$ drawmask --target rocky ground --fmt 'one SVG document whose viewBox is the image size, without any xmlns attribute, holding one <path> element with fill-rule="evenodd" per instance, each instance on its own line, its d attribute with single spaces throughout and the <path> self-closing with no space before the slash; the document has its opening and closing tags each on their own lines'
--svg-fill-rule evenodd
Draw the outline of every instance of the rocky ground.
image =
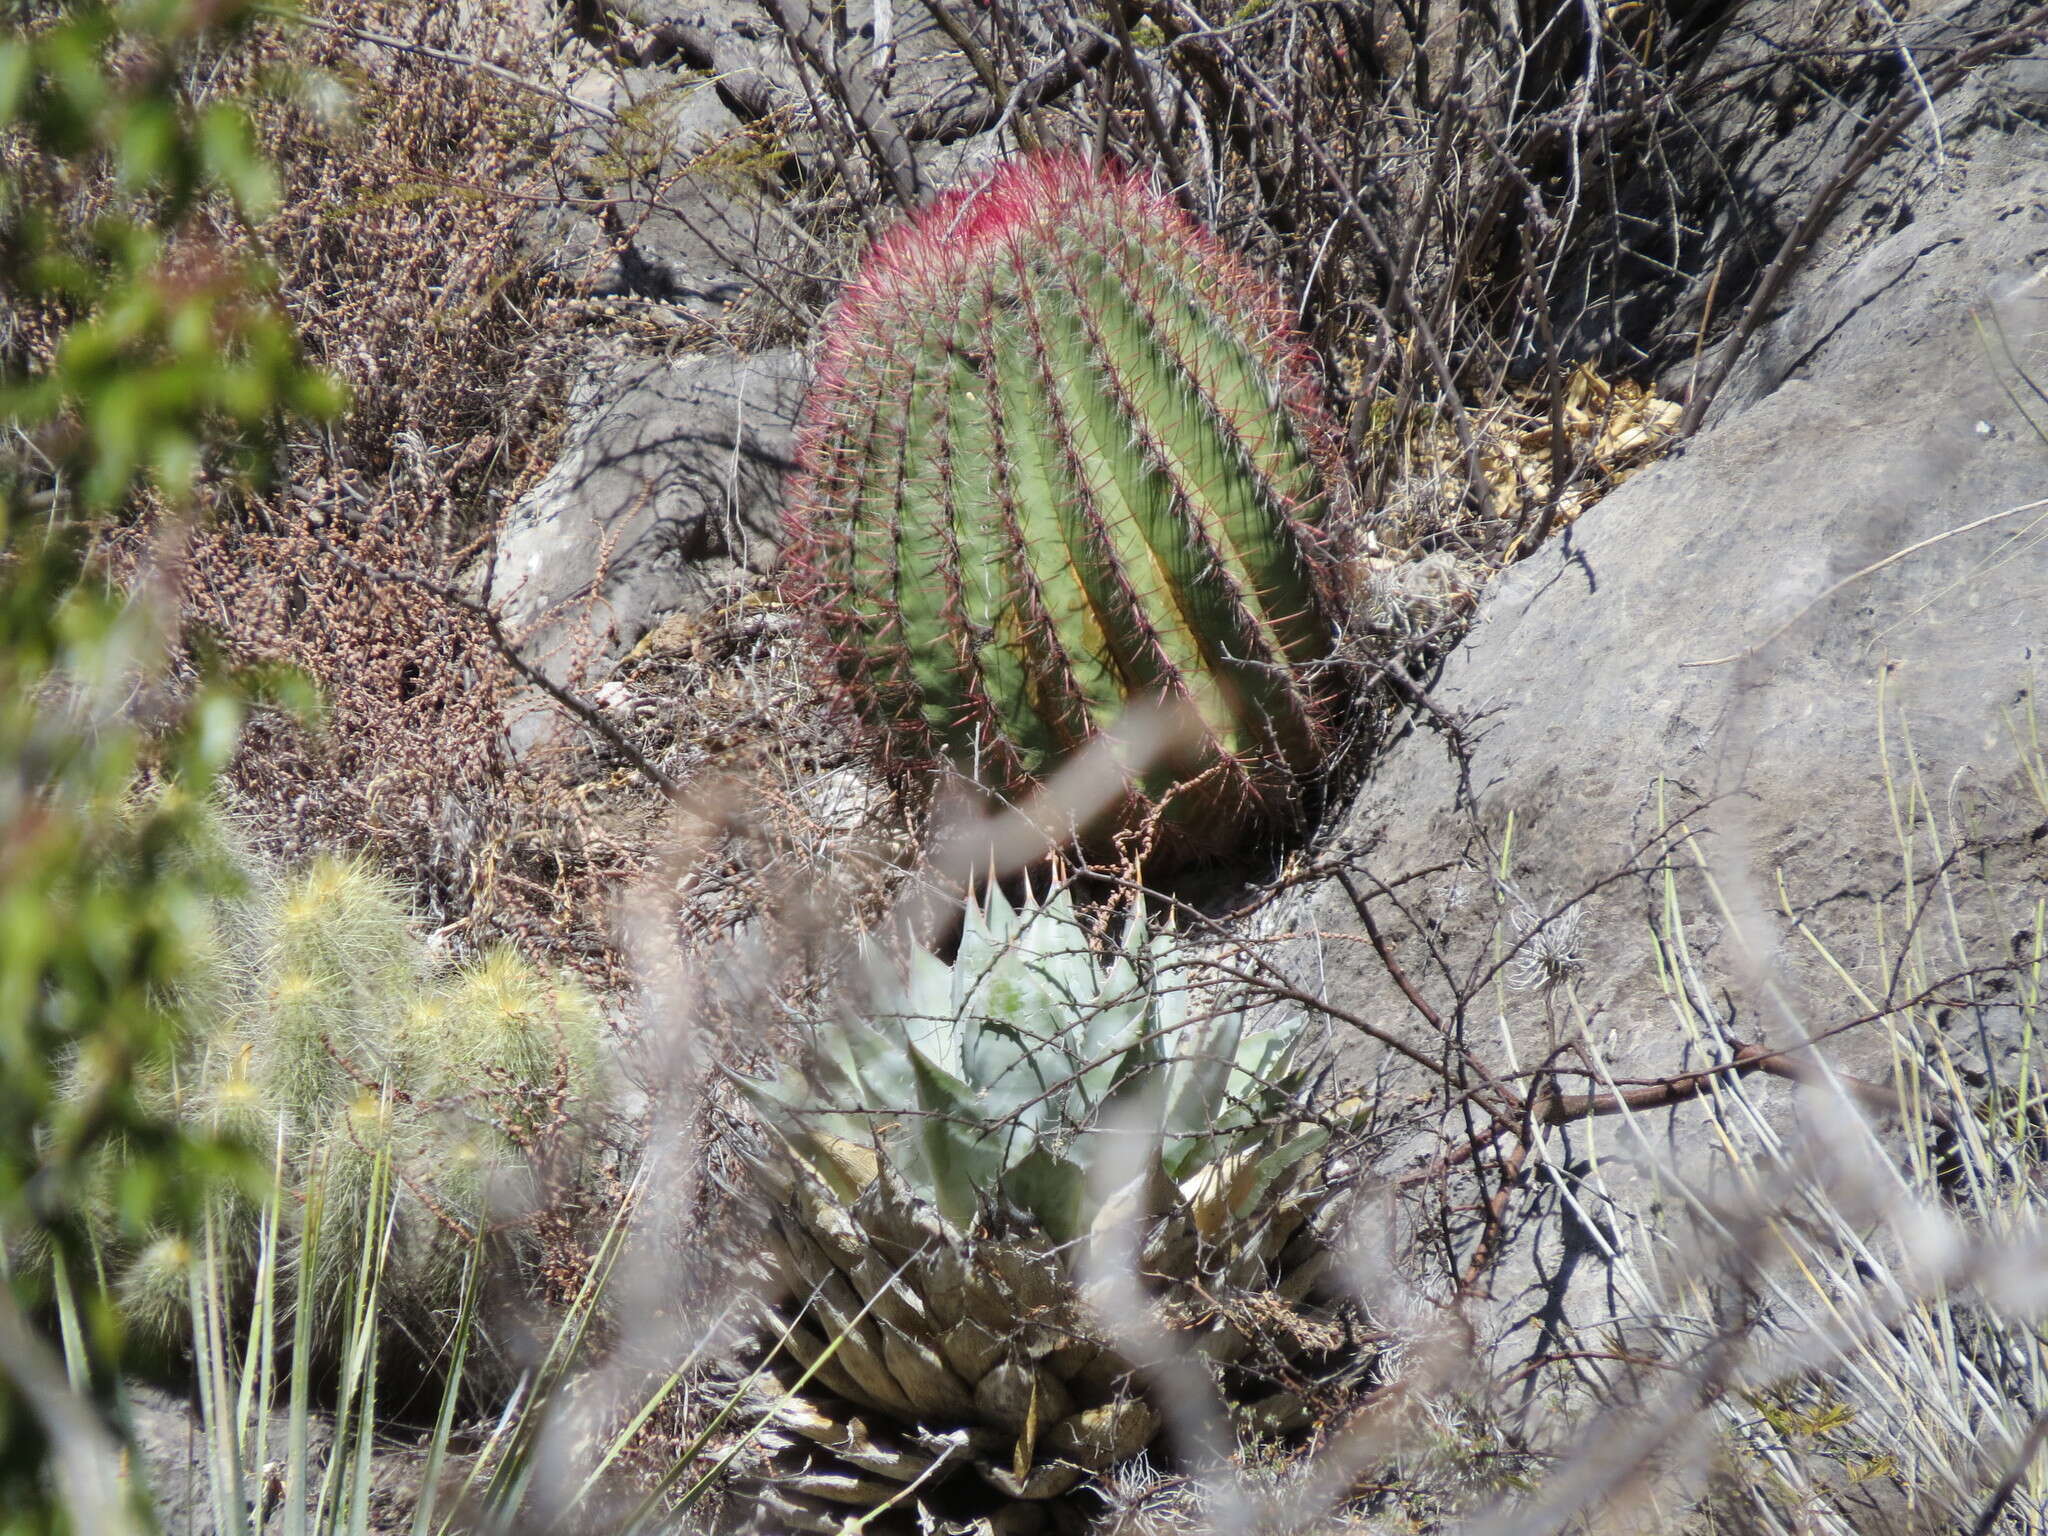
<svg viewBox="0 0 2048 1536">
<path fill-rule="evenodd" d="M 1473 1081 L 1557 1068 L 1552 1093 L 1655 1088 L 1754 1046 L 1782 1068 L 1748 1075 L 1755 1113 L 1796 1135 L 1820 1060 L 1878 1090 L 1863 1102 L 1897 1119 L 1898 1036 L 1880 1026 L 1913 1000 L 1898 919 L 1940 929 L 1939 1000 L 1967 1083 L 2004 1081 L 2039 1050 L 2013 1000 L 1954 978 L 2036 944 L 2048 810 L 2034 692 L 2048 626 L 2048 546 L 2041 509 L 2048 374 L 2048 67 L 2034 18 L 1999 0 L 1891 7 L 1874 27 L 1781 0 L 1679 18 L 1699 39 L 1682 66 L 1700 88 L 1657 161 L 1595 166 L 1616 223 L 1663 234 L 1546 252 L 1554 308 L 1469 402 L 1486 441 L 1462 453 L 1447 423 L 1383 436 L 1363 373 L 1395 349 L 1377 332 L 1350 353 L 1318 334 L 1361 465 L 1353 616 L 1370 682 L 1362 751 L 1308 843 L 1190 875 L 1179 890 L 1331 1013 L 1347 1070 L 1386 1105 L 1382 1259 L 1410 1304 L 1454 1302 L 1507 1380 L 1532 1442 L 1573 1392 L 1607 1387 L 1642 1309 L 1626 1280 L 1680 1184 L 1721 1180 L 1724 1120 L 1695 1089 L 1627 1116 L 1565 1116 L 1446 1161 L 1472 1130 Z M 919 813 L 871 776 L 842 705 L 819 682 L 773 579 L 812 329 L 882 204 L 958 183 L 1018 143 L 938 7 L 849 4 L 836 29 L 771 0 L 582 4 L 532 19 L 568 137 L 555 197 L 537 198 L 518 236 L 590 322 L 569 353 L 557 446 L 462 574 L 512 637 L 519 663 L 503 712 L 505 759 L 572 799 L 698 964 L 821 930 L 881 899 L 925 832 Z M 1507 445 L 1550 423 L 1543 364 L 1627 385 L 1657 428 L 1594 476 L 1588 451 L 1563 516 L 1516 478 Z M 1083 104 L 1148 151 L 1132 97 L 1070 95 L 1108 53 L 1068 44 L 1017 66 L 1042 133 L 1090 131 Z M 1448 285 L 1475 250 L 1418 243 L 1417 271 Z M 1206 212 L 1243 232 L 1242 188 L 1219 171 Z M 647 783 L 648 769 L 682 790 L 680 824 Z M 1455 1064 L 1433 1076 L 1389 1037 Z M 1269 223 L 1255 239 L 1314 266 Z M 1546 164 L 1543 197 L 1579 171 Z"/>
</svg>

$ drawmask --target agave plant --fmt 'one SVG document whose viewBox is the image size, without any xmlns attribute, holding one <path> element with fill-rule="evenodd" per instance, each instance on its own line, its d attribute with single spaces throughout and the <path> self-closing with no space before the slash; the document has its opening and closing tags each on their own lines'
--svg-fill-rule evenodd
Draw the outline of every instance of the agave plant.
<svg viewBox="0 0 2048 1536">
<path fill-rule="evenodd" d="M 824 327 L 789 514 L 789 591 L 815 620 L 852 694 L 877 726 L 884 765 L 907 775 L 944 759 L 999 796 L 1026 791 L 1139 700 L 1176 703 L 1197 744 L 1137 777 L 1094 837 L 1150 824 L 1162 858 L 1219 850 L 1259 827 L 1296 822 L 1330 755 L 1337 698 L 1328 667 L 1338 605 L 1320 531 L 1345 484 L 1311 368 L 1277 292 L 1178 209 L 1134 178 L 1069 155 L 1035 155 L 1005 166 L 979 186 L 943 196 L 880 239 Z"/>
<path fill-rule="evenodd" d="M 749 1164 L 773 1204 L 767 1269 L 779 1394 L 771 1401 L 759 1496 L 790 1527 L 837 1531 L 842 1516 L 1000 1510 L 1002 1529 L 1029 1529 L 1033 1509 L 1147 1448 L 1162 1420 L 1089 1302 L 1086 1255 L 1114 1224 L 1139 1221 L 1141 1273 L 1164 1279 L 1158 1318 L 1220 1371 L 1259 1351 L 1299 1357 L 1338 1324 L 1311 1295 L 1324 1266 L 1322 1223 L 1332 1120 L 1309 1106 L 1321 1059 L 1316 1032 L 1298 1015 L 1264 1023 L 1188 984 L 1189 955 L 1177 937 L 1134 920 L 1120 953 L 1099 956 L 1066 893 L 1016 909 L 994 891 L 969 909 L 955 960 L 917 953 L 904 976 L 885 972 L 867 1016 L 820 1031 L 805 1073 L 744 1084 L 771 1133 Z M 1269 1391 L 1245 1410 L 1263 1429 L 1284 1429 L 1302 1410 L 1297 1394 Z"/>
</svg>

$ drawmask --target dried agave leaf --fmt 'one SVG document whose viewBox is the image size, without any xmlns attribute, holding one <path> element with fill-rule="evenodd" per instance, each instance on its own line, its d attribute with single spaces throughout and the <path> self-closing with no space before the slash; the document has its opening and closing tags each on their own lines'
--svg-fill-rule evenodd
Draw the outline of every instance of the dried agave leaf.
<svg viewBox="0 0 2048 1536">
<path fill-rule="evenodd" d="M 1023 1501 L 1039 1501 L 1054 1498 L 1071 1490 L 1086 1470 L 1076 1463 L 1040 1462 L 1033 1464 L 1021 1478 L 1014 1469 L 984 1458 L 978 1459 L 975 1464 L 982 1477 L 1011 1498 Z"/>
<path fill-rule="evenodd" d="M 863 1420 L 856 1416 L 834 1417 L 799 1399 L 787 1399 L 774 1408 L 774 1421 L 824 1448 L 855 1469 L 904 1484 L 928 1474 L 938 1454 L 929 1448 L 903 1445 L 890 1436 L 875 1437 Z"/>
<path fill-rule="evenodd" d="M 1098 1471 L 1132 1458 L 1149 1445 L 1160 1427 L 1160 1416 L 1147 1402 L 1133 1396 L 1075 1413 L 1061 1421 L 1044 1440 L 1045 1449 L 1053 1455 L 1077 1463 L 1091 1471 Z"/>
<path fill-rule="evenodd" d="M 936 1348 L 904 1329 L 884 1320 L 880 1327 L 884 1358 L 892 1376 L 925 1417 L 941 1414 L 970 1419 L 976 1409 L 974 1391 L 949 1367 Z"/>
<path fill-rule="evenodd" d="M 1042 1365 L 1014 1357 L 999 1362 L 983 1375 L 975 1390 L 976 1407 L 985 1418 L 1020 1436 L 1034 1435 L 1069 1416 L 1076 1409 L 1071 1394 L 1063 1383 Z"/>
</svg>

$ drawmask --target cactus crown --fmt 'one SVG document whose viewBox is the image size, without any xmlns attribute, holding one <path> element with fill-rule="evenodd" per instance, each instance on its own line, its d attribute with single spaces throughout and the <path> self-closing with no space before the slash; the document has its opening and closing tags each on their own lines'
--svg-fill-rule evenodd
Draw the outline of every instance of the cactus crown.
<svg viewBox="0 0 2048 1536">
<path fill-rule="evenodd" d="M 1114 831 L 1164 804 L 1169 850 L 1202 852 L 1248 824 L 1292 822 L 1329 750 L 1333 697 L 1317 666 L 1331 650 L 1329 572 L 1316 530 L 1342 485 L 1310 368 L 1276 293 L 1175 207 L 1131 177 L 1051 154 L 1009 164 L 977 188 L 943 196 L 878 242 L 828 324 L 806 415 L 791 523 L 792 594 L 822 627 L 844 677 L 883 729 L 885 757 L 899 770 L 946 758 L 999 795 L 1027 788 L 1138 700 L 1178 702 L 1199 725 L 1200 747 L 1129 785 Z"/>
</svg>

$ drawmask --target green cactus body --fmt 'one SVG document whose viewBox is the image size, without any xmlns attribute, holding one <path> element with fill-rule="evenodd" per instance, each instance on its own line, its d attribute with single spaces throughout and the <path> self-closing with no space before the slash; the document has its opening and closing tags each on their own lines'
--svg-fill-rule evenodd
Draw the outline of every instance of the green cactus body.
<svg viewBox="0 0 2048 1536">
<path fill-rule="evenodd" d="M 1317 532 L 1342 484 L 1310 370 L 1275 293 L 1177 209 L 1132 179 L 1067 156 L 1037 156 L 1005 167 L 977 189 L 946 195 L 880 241 L 829 322 L 806 416 L 791 522 L 790 593 L 820 624 L 844 677 L 882 730 L 890 766 L 907 771 L 944 758 L 1000 796 L 1026 791 L 1136 701 L 1183 704 L 1200 731 L 1196 751 L 1153 766 L 1104 825 L 1112 833 L 1163 807 L 1169 852 L 1206 852 L 1251 826 L 1294 822 L 1330 750 L 1336 699 L 1323 666 L 1332 648 L 1330 577 Z"/>
<path fill-rule="evenodd" d="M 254 927 L 258 946 L 250 985 L 239 1009 L 239 1033 L 250 1054 L 249 1070 L 268 1105 L 289 1113 L 294 1132 L 308 1132 L 326 1108 L 351 1100 L 358 1088 L 350 1074 L 382 1071 L 384 1048 L 398 1007 L 418 985 L 424 968 L 397 886 L 366 861 L 328 856 L 316 860 L 304 873 L 262 894 Z"/>
</svg>

